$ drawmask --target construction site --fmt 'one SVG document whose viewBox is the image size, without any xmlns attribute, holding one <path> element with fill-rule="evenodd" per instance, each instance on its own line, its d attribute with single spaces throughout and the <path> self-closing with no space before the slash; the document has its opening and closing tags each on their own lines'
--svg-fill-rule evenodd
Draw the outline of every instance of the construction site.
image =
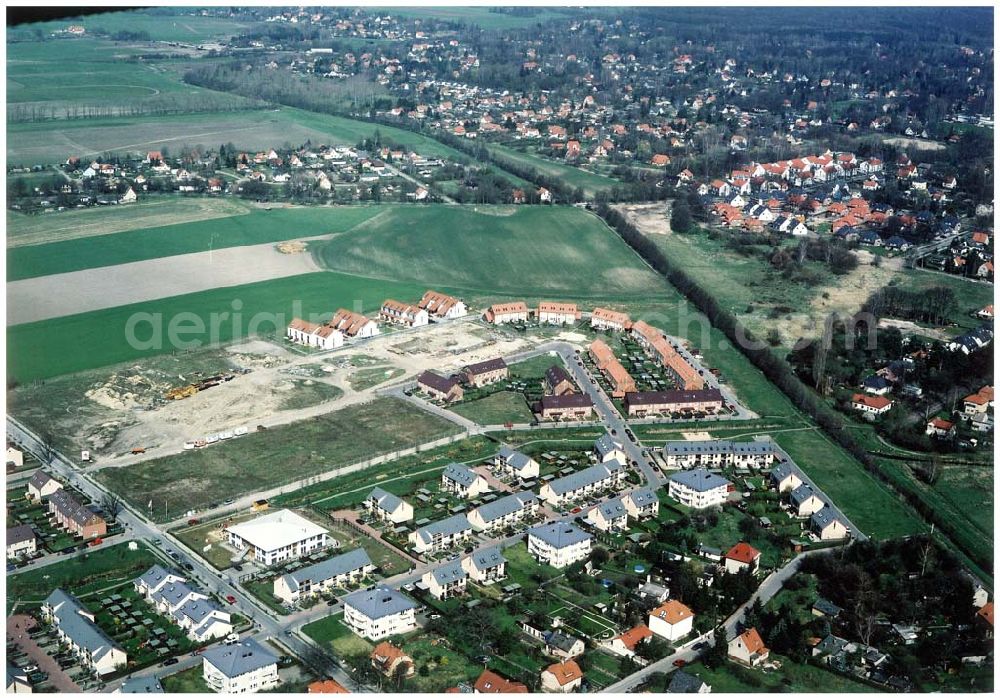
<svg viewBox="0 0 1000 698">
<path fill-rule="evenodd" d="M 254 339 L 231 345 L 164 356 L 15 387 L 9 394 L 10 403 L 28 426 L 51 437 L 53 445 L 69 455 L 87 450 L 96 467 L 125 464 L 130 460 L 208 446 L 232 436 L 303 419 L 371 400 L 380 388 L 411 380 L 426 369 L 451 374 L 465 365 L 529 350 L 554 338 L 584 349 L 588 337 L 572 329 L 539 328 L 524 332 L 489 326 L 474 318 L 469 318 L 381 335 L 327 352 L 303 354 L 301 349 L 283 339 L 270 340 Z"/>
</svg>

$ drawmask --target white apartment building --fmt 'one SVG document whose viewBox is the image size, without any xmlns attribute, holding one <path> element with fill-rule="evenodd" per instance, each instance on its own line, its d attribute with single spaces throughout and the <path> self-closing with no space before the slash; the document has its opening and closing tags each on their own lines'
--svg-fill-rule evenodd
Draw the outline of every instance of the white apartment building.
<svg viewBox="0 0 1000 698">
<path fill-rule="evenodd" d="M 471 511 L 468 515 L 468 520 L 477 531 L 492 533 L 514 525 L 535 515 L 538 509 L 538 501 L 533 492 L 522 492 L 500 498 L 482 505 Z"/>
<path fill-rule="evenodd" d="M 527 541 L 528 551 L 538 562 L 558 568 L 562 568 L 586 559 L 590 554 L 592 546 L 592 537 L 588 534 L 572 524 L 556 522 L 535 527 L 528 531 Z"/>
<path fill-rule="evenodd" d="M 391 636 L 404 634 L 416 628 L 415 611 L 417 604 L 399 592 L 388 587 L 380 585 L 371 590 L 360 590 L 344 597 L 344 623 L 360 636 L 376 642 Z"/>
<path fill-rule="evenodd" d="M 601 491 L 606 489 L 618 487 L 624 482 L 625 474 L 625 466 L 623 462 L 616 460 L 611 460 L 590 467 L 542 485 L 539 491 L 539 496 L 547 502 L 557 506 Z"/>
<path fill-rule="evenodd" d="M 373 572 L 375 568 L 364 548 L 358 548 L 312 565 L 304 567 L 278 577 L 273 582 L 273 596 L 289 603 L 295 603 L 304 598 L 310 598 L 335 588 L 359 581 Z"/>
<path fill-rule="evenodd" d="M 457 514 L 446 519 L 426 525 L 409 534 L 408 539 L 413 546 L 415 552 L 419 554 L 447 549 L 465 542 L 473 535 L 473 528 L 465 514 Z"/>
<path fill-rule="evenodd" d="M 205 650 L 202 654 L 203 677 L 206 683 L 214 692 L 227 694 L 244 693 L 254 693 L 275 687 L 278 683 L 277 657 L 254 639 L 249 638 L 237 644 L 216 646 Z"/>
<path fill-rule="evenodd" d="M 302 557 L 331 544 L 327 530 L 289 510 L 281 510 L 226 528 L 228 544 L 238 551 L 245 551 L 246 556 L 262 565 L 269 566 L 282 561 Z"/>
<path fill-rule="evenodd" d="M 722 505 L 727 500 L 730 482 L 721 476 L 711 473 L 704 469 L 700 468 L 693 470 L 680 472 L 670 477 L 668 491 L 669 496 L 681 503 L 692 508 L 699 509 Z"/>
</svg>

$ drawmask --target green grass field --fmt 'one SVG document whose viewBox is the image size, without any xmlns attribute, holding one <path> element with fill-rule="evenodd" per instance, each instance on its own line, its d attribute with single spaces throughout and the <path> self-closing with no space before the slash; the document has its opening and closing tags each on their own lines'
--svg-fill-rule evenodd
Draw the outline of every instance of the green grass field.
<svg viewBox="0 0 1000 698">
<path fill-rule="evenodd" d="M 204 508 L 242 494 L 261 491 L 372 457 L 417 445 L 459 431 L 452 424 L 399 400 L 381 399 L 349 407 L 306 420 L 250 434 L 239 439 L 203 449 L 151 460 L 125 468 L 107 468 L 98 472 L 97 478 L 138 508 L 145 508 L 149 500 L 153 501 L 153 516 L 160 520 L 169 520 L 182 515 L 185 510 Z"/>
<path fill-rule="evenodd" d="M 357 302 L 362 312 L 374 312 L 387 296 L 420 299 L 426 286 L 376 280 L 340 274 L 319 272 L 275 280 L 184 295 L 20 325 L 7 328 L 8 375 L 22 382 L 52 377 L 162 354 L 174 353 L 177 349 L 168 340 L 168 322 L 180 313 L 194 313 L 203 322 L 203 331 L 183 336 L 184 340 L 200 341 L 206 347 L 213 341 L 210 319 L 213 313 L 227 313 L 215 338 L 220 344 L 246 335 L 253 317 L 260 319 L 255 334 L 283 335 L 288 322 L 297 314 L 330 314 L 340 307 L 354 308 Z M 130 345 L 125 333 L 127 322 L 135 313 L 152 314 L 142 316 L 151 319 L 137 327 L 136 337 L 144 341 L 153 339 L 153 327 L 160 327 L 163 342 L 144 347 Z M 53 332 L 64 332 L 73 337 L 73 352 L 51 341 Z M 242 301 L 241 320 L 234 328 L 232 313 L 234 300 Z"/>
<path fill-rule="evenodd" d="M 531 167 L 545 176 L 557 179 L 568 186 L 582 188 L 586 196 L 593 197 L 596 192 L 608 190 L 620 182 L 612 178 L 586 171 L 574 166 L 564 164 L 536 155 L 519 151 L 509 147 L 497 144 L 488 144 L 488 148 L 496 163 L 502 167 L 506 163 L 512 163 L 516 165 Z"/>
<path fill-rule="evenodd" d="M 772 652 L 772 660 L 781 661 L 781 670 L 765 672 L 758 670 L 752 670 L 729 662 L 711 670 L 699 661 L 683 669 L 688 673 L 700 678 L 712 687 L 712 693 L 814 692 L 829 693 L 845 693 L 878 692 L 874 688 L 822 668 L 807 664 L 798 664 Z"/>
<path fill-rule="evenodd" d="M 234 198 L 164 196 L 143 201 L 127 206 L 89 208 L 64 211 L 57 214 L 29 215 L 8 210 L 6 215 L 8 248 L 29 245 L 39 245 L 77 238 L 86 238 L 134 230 L 170 226 L 182 223 L 194 223 L 248 213 L 253 210 L 250 205 Z"/>
<path fill-rule="evenodd" d="M 71 24 L 80 24 L 91 34 L 104 31 L 112 34 L 119 31 L 147 32 L 153 41 L 174 41 L 196 43 L 215 38 L 225 38 L 246 29 L 250 24 L 223 17 L 202 17 L 193 10 L 156 8 L 122 12 L 110 12 L 73 19 L 33 23 L 17 27 L 14 33 L 30 36 L 36 27 L 46 34 L 64 29 Z M 72 44 L 87 39 L 70 39 L 70 40 L 45 42 Z"/>
<path fill-rule="evenodd" d="M 375 217 L 390 214 L 395 207 L 359 206 L 332 207 L 302 207 L 267 210 L 259 209 L 244 214 L 130 231 L 8 249 L 8 281 L 176 255 L 231 247 L 266 243 L 302 237 L 345 232 Z"/>
<path fill-rule="evenodd" d="M 237 95 L 219 92 L 185 84 L 180 79 L 180 67 L 169 60 L 151 61 L 125 60 L 136 55 L 150 52 L 149 45 L 120 43 L 104 39 L 86 37 L 67 40 L 25 41 L 8 43 L 7 65 L 8 113 L 17 120 L 26 119 L 23 108 L 46 108 L 46 115 L 58 118 L 79 117 L 83 108 L 96 106 L 114 110 L 174 108 L 187 103 L 193 111 L 203 111 L 207 108 L 247 107 L 252 101 Z M 137 26 L 148 24 L 169 27 L 170 21 L 136 15 Z M 129 31 L 143 31 L 129 27 Z"/>
<path fill-rule="evenodd" d="M 864 470 L 863 466 L 830 441 L 819 430 L 800 430 L 775 433 L 773 437 L 792 458 L 865 534 L 878 539 L 883 539 L 919 533 L 925 529 L 924 524 L 916 519 L 887 487 Z"/>
<path fill-rule="evenodd" d="M 285 107 L 276 109 L 155 116 L 74 119 L 60 122 L 8 123 L 8 161 L 13 164 L 33 165 L 64 162 L 69 156 L 90 157 L 107 152 L 123 152 L 144 153 L 148 150 L 168 148 L 169 153 L 179 152 L 186 147 L 218 148 L 221 144 L 230 142 L 243 149 L 258 150 L 290 144 L 299 145 L 310 139 L 313 143 L 356 145 L 362 138 L 373 137 L 377 129 L 385 142 L 412 149 L 423 155 L 441 157 L 464 162 L 468 157 L 431 138 L 403 129 Z"/>
<path fill-rule="evenodd" d="M 485 425 L 502 424 L 510 422 L 521 424 L 529 423 L 533 417 L 532 413 L 522 393 L 507 391 L 501 391 L 480 399 L 465 403 L 460 403 L 452 407 L 452 411 L 477 423 Z"/>
<path fill-rule="evenodd" d="M 14 602 L 31 605 L 39 605 L 57 587 L 80 596 L 130 581 L 160 560 L 143 544 L 135 551 L 130 551 L 125 543 L 112 546 L 97 548 L 92 552 L 40 568 L 7 577 L 7 588 L 6 592 L 8 607 Z"/>
<path fill-rule="evenodd" d="M 518 294 L 525 297 L 540 294 L 570 294 L 576 297 L 647 297 L 651 291 L 664 288 L 664 284 L 598 219 L 585 211 L 571 207 L 439 206 L 402 209 L 398 207 L 357 227 L 349 234 L 313 245 L 315 258 L 328 269 L 361 275 L 461 288 L 469 292 Z"/>
</svg>

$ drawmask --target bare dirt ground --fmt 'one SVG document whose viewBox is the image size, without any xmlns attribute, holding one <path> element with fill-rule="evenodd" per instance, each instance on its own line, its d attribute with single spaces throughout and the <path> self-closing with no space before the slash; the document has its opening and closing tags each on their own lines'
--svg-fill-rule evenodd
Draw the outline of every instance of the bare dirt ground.
<svg viewBox="0 0 1000 698">
<path fill-rule="evenodd" d="M 879 319 L 878 327 L 883 328 L 898 328 L 904 335 L 915 334 L 947 342 L 951 341 L 952 337 L 943 330 L 931 328 L 923 327 L 913 322 L 902 320 L 887 318 Z"/>
<path fill-rule="evenodd" d="M 97 467 L 125 465 L 182 450 L 184 442 L 243 426 L 253 431 L 260 424 L 268 427 L 297 421 L 372 400 L 380 388 L 411 379 L 427 369 L 449 374 L 470 363 L 522 352 L 549 341 L 562 340 L 584 348 L 586 337 L 576 332 L 507 334 L 470 319 L 433 325 L 413 331 L 393 332 L 331 352 L 303 354 L 282 340 L 276 343 L 258 339 L 185 356 L 161 357 L 16 388 L 10 409 L 32 427 L 43 425 L 62 437 L 55 443 L 69 453 L 83 449 L 93 450 Z M 165 391 L 227 368 L 251 369 L 246 374 L 182 400 L 163 400 Z M 359 390 L 351 388 L 351 377 L 374 366 L 398 369 L 389 381 Z M 131 455 L 131 448 L 146 448 L 146 454 Z"/>
<path fill-rule="evenodd" d="M 862 251 L 858 253 L 859 265 L 855 270 L 842 277 L 834 277 L 833 283 L 821 287 L 808 308 L 804 308 L 801 312 L 791 314 L 791 319 L 783 317 L 766 321 L 780 332 L 783 342 L 789 345 L 801 337 L 815 337 L 820 335 L 826 318 L 835 313 L 841 316 L 849 315 L 858 312 L 871 293 L 887 285 L 899 272 L 884 263 L 880 268 L 871 265 L 871 255 Z"/>
<path fill-rule="evenodd" d="M 932 150 L 930 151 L 943 150 L 946 148 L 945 144 L 934 141 L 930 141 L 921 139 L 904 137 L 885 138 L 883 142 L 887 144 L 920 150 Z"/>
<path fill-rule="evenodd" d="M 668 235 L 672 233 L 670 225 L 671 206 L 669 202 L 665 203 L 641 204 L 625 204 L 612 207 L 625 215 L 628 221 L 645 233 L 660 234 Z"/>
<path fill-rule="evenodd" d="M 8 326 L 156 299 L 320 271 L 310 255 L 280 253 L 273 243 L 227 248 L 52 275 L 7 283 Z"/>
</svg>

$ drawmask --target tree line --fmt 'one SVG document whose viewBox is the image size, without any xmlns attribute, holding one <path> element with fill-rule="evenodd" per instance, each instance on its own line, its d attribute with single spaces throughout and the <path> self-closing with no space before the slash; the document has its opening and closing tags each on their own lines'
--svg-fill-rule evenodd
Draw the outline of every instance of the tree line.
<svg viewBox="0 0 1000 698">
<path fill-rule="evenodd" d="M 727 339 L 745 355 L 750 362 L 787 396 L 794 406 L 812 418 L 828 437 L 862 464 L 875 478 L 888 485 L 927 520 L 934 523 L 955 541 L 962 541 L 955 536 L 956 528 L 953 521 L 946 517 L 921 497 L 920 493 L 910 484 L 891 477 L 851 434 L 843 417 L 799 379 L 790 364 L 780 357 L 750 331 L 730 312 L 722 307 L 713 296 L 682 269 L 671 263 L 663 253 L 620 213 L 607 206 L 599 206 L 596 211 L 624 241 L 696 306 Z M 991 568 L 992 562 L 989 552 L 969 546 L 959 545 L 963 552 L 979 565 L 987 569 Z"/>
</svg>

